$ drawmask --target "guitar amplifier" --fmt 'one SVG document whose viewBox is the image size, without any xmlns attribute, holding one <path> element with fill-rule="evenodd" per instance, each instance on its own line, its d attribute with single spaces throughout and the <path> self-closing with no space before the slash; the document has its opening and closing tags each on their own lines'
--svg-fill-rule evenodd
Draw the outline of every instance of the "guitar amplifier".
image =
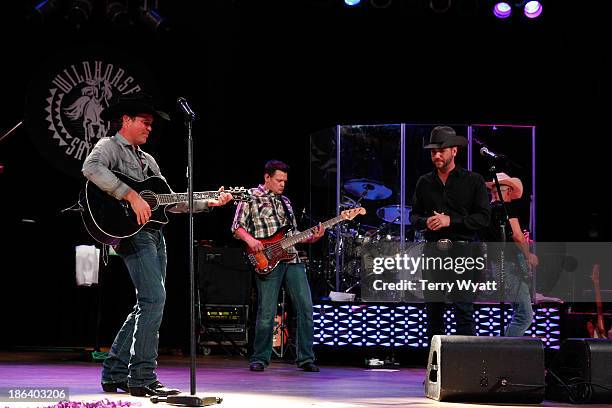
<svg viewBox="0 0 612 408">
<path fill-rule="evenodd" d="M 197 252 L 198 259 L 197 266 L 198 277 L 202 303 L 206 305 L 212 304 L 221 305 L 246 305 L 250 303 L 251 282 L 253 274 L 252 268 L 247 262 L 242 249 L 225 247 L 198 247 Z"/>
<path fill-rule="evenodd" d="M 229 305 L 207 304 L 202 307 L 202 325 L 200 335 L 200 345 L 208 346 L 223 345 L 236 345 L 240 346 L 248 344 L 248 305 Z"/>
</svg>

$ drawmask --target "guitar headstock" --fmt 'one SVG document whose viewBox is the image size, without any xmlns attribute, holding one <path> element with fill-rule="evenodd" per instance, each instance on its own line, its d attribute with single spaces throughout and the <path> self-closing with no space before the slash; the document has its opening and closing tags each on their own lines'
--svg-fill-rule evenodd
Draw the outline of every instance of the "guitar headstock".
<svg viewBox="0 0 612 408">
<path fill-rule="evenodd" d="M 341 215 L 344 220 L 350 220 L 354 219 L 357 215 L 364 215 L 366 214 L 366 210 L 362 207 L 357 207 L 359 208 L 356 208 L 345 210 L 341 212 Z"/>
<path fill-rule="evenodd" d="M 594 264 L 593 266 L 591 278 L 594 284 L 599 284 L 600 269 L 600 265 L 598 264 Z"/>
<path fill-rule="evenodd" d="M 229 189 L 225 189 L 224 192 L 232 194 L 232 195 L 234 202 L 250 202 L 252 201 L 252 197 L 248 190 L 244 187 L 230 187 Z"/>
</svg>

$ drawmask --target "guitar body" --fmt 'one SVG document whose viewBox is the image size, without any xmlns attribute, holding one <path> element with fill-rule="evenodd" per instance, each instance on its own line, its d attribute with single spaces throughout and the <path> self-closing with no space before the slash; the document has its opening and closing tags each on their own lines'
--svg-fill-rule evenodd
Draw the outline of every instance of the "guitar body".
<svg viewBox="0 0 612 408">
<path fill-rule="evenodd" d="M 253 251 L 247 246 L 246 252 L 249 260 L 253 266 L 257 274 L 261 276 L 266 276 L 282 261 L 291 260 L 295 258 L 296 254 L 292 254 L 281 248 L 278 244 L 282 239 L 286 237 L 291 228 L 285 226 L 280 229 L 270 237 L 259 239 L 264 246 L 264 249 L 260 251 Z"/>
<path fill-rule="evenodd" d="M 97 241 L 103 244 L 117 245 L 121 239 L 134 235 L 145 226 L 157 228 L 169 222 L 165 210 L 168 205 L 160 205 L 155 194 L 166 194 L 171 193 L 171 189 L 163 179 L 157 176 L 150 177 L 142 181 L 135 180 L 121 173 L 113 172 L 117 177 L 141 195 L 151 208 L 152 214 L 148 223 L 144 225 L 138 225 L 136 215 L 127 200 L 118 200 L 104 191 L 88 180 L 83 191 L 81 192 L 79 200 L 83 209 L 81 213 L 85 227 L 91 236 Z"/>
</svg>

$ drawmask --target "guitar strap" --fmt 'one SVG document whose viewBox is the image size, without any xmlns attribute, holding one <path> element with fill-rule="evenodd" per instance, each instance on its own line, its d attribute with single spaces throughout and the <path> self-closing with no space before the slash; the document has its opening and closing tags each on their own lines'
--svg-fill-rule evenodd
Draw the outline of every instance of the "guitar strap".
<svg viewBox="0 0 612 408">
<path fill-rule="evenodd" d="M 138 159 L 142 169 L 145 176 L 145 177 L 149 177 L 154 175 L 154 173 L 149 165 L 143 152 L 140 148 L 136 146 L 132 146 L 132 149 L 134 153 Z"/>
<path fill-rule="evenodd" d="M 285 197 L 281 195 L 279 197 L 285 213 L 288 222 L 290 227 L 294 227 L 295 223 L 294 222 L 294 216 L 292 212 L 288 209 L 288 207 L 285 202 L 284 198 Z"/>
</svg>

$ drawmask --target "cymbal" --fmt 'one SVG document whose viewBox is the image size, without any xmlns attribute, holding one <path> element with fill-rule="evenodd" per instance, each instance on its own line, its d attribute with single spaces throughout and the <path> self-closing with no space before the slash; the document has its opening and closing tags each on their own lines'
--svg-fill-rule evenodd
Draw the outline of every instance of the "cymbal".
<svg viewBox="0 0 612 408">
<path fill-rule="evenodd" d="M 358 197 L 369 200 L 379 200 L 388 198 L 392 194 L 392 190 L 380 183 L 376 181 L 364 178 L 360 179 L 351 179 L 344 183 L 344 188 L 350 193 Z"/>
<path fill-rule="evenodd" d="M 399 205 L 387 205 L 389 206 L 380 207 L 376 213 L 379 218 L 387 222 L 390 222 L 394 224 L 400 224 L 401 206 Z M 404 206 L 403 209 L 404 219 L 405 225 L 410 225 L 409 217 L 412 207 L 410 206 Z"/>
</svg>

